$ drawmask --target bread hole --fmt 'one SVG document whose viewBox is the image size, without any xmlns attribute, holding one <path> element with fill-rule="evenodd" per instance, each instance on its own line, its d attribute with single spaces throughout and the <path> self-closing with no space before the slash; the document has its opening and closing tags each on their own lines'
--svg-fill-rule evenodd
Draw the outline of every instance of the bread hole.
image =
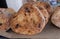
<svg viewBox="0 0 60 39">
<path fill-rule="evenodd" d="M 30 13 L 30 12 L 29 8 L 25 8 L 25 11 L 29 13 Z"/>
<path fill-rule="evenodd" d="M 0 23 L 0 26 L 2 26 L 2 23 Z"/>
<path fill-rule="evenodd" d="M 41 25 L 39 23 L 38 28 L 41 28 Z"/>
</svg>

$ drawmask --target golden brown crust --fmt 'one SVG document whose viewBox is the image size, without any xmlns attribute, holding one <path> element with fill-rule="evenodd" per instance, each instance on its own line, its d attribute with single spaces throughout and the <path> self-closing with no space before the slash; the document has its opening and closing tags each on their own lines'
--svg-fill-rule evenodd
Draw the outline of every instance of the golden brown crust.
<svg viewBox="0 0 60 39">
<path fill-rule="evenodd" d="M 50 16 L 47 11 L 44 7 L 40 5 L 42 3 L 38 2 L 33 4 L 34 5 L 37 7 L 38 7 L 38 8 L 42 13 L 45 19 L 46 23 L 46 25 L 48 21 Z"/>
<path fill-rule="evenodd" d="M 37 4 L 44 7 L 48 12 L 51 16 L 52 13 L 52 8 L 49 3 L 45 2 L 34 2 Z"/>
<path fill-rule="evenodd" d="M 14 32 L 21 34 L 31 35 L 36 34 L 41 32 L 45 25 L 45 21 L 44 16 L 40 14 L 40 13 L 32 4 L 28 3 L 24 4 L 18 12 L 18 15 L 14 15 L 17 16 L 13 18 L 10 23 L 11 23 L 11 27 Z"/>
</svg>

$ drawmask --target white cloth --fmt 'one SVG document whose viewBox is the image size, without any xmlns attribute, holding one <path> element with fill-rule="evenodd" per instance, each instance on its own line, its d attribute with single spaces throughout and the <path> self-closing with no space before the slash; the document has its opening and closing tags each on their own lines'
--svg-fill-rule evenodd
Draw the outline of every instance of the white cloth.
<svg viewBox="0 0 60 39">
<path fill-rule="evenodd" d="M 56 0 L 48 0 L 51 1 L 58 1 Z"/>
<path fill-rule="evenodd" d="M 6 0 L 8 8 L 12 8 L 16 11 L 18 11 L 21 6 L 23 5 L 22 0 Z"/>
</svg>

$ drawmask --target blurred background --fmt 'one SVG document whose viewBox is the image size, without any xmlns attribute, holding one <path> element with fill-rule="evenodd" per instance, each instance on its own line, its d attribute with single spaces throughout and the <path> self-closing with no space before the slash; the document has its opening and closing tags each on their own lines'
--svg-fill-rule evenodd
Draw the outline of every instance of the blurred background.
<svg viewBox="0 0 60 39">
<path fill-rule="evenodd" d="M 16 11 L 18 11 L 19 8 L 25 3 L 31 1 L 38 1 L 47 2 L 51 4 L 52 6 L 59 5 L 60 4 L 60 0 L 0 0 L 0 7 L 7 8 L 7 7 L 12 8 Z"/>
</svg>

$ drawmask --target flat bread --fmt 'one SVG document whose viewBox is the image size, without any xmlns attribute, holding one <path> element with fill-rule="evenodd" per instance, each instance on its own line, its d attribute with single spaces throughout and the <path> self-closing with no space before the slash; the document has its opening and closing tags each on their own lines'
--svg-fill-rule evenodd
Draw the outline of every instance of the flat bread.
<svg viewBox="0 0 60 39">
<path fill-rule="evenodd" d="M 28 3 L 24 4 L 19 10 L 18 13 L 13 16 L 16 16 L 12 18 L 10 23 L 11 25 L 11 29 L 15 32 L 21 34 L 28 35 L 32 35 L 37 34 L 41 32 L 45 26 L 45 19 L 42 13 L 40 12 L 42 11 L 38 11 L 40 10 L 36 7 L 32 5 L 34 4 Z"/>
<path fill-rule="evenodd" d="M 58 27 L 60 28 L 60 6 L 56 7 L 56 8 L 51 18 L 52 23 Z"/>
</svg>

